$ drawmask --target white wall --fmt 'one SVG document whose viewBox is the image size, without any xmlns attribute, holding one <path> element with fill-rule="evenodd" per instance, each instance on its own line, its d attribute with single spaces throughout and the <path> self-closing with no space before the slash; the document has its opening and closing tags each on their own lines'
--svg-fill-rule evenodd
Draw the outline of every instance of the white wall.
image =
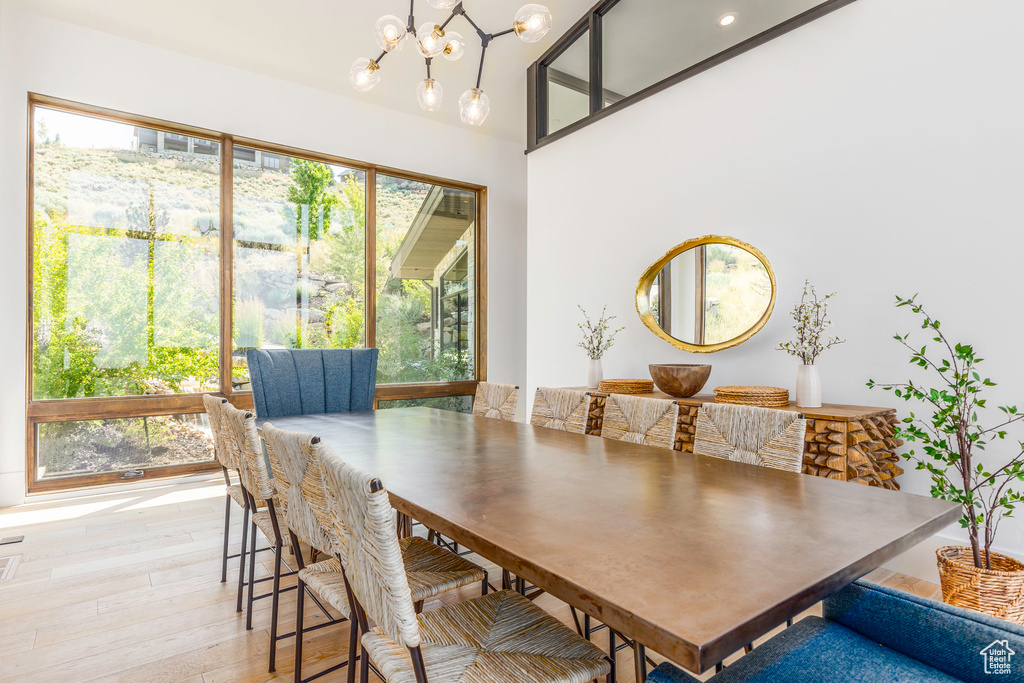
<svg viewBox="0 0 1024 683">
<path fill-rule="evenodd" d="M 583 384 L 587 358 L 576 346 L 577 303 L 594 312 L 606 302 L 626 328 L 605 360 L 605 377 L 644 377 L 651 362 L 710 362 L 714 366 L 708 389 L 729 384 L 770 384 L 794 389 L 797 361 L 772 348 L 792 333 L 789 312 L 807 277 L 822 291 L 838 291 L 832 311 L 836 332 L 849 340 L 820 358 L 825 402 L 897 406 L 893 396 L 865 388 L 867 379 L 904 381 L 912 372 L 892 335 L 920 327 L 907 309 L 893 309 L 893 295 L 918 293 L 951 336 L 976 346 L 997 386 L 990 402 L 1024 402 L 1021 254 L 1024 250 L 1024 91 L 1020 88 L 1024 46 L 1019 34 L 1024 4 L 1013 0 L 966 3 L 959 0 L 861 0 L 529 155 L 528 388 Z M 765 329 L 743 346 L 705 357 L 676 350 L 647 331 L 634 312 L 634 289 L 641 273 L 675 243 L 706 234 L 731 235 L 751 243 L 768 255 L 778 279 L 777 309 Z M 999 546 L 1024 551 L 1024 525 L 1010 521 L 1000 529 Z M 928 478 L 910 469 L 901 480 L 906 490 L 928 494 Z M 1017 452 L 1009 444 L 989 450 L 1004 456 Z"/>
<path fill-rule="evenodd" d="M 0 18 L 0 109 L 0 231 L 6 237 L 0 257 L 0 320 L 4 321 L 0 342 L 0 436 L 0 506 L 21 502 L 24 495 L 26 292 L 25 250 L 26 224 L 27 91 L 35 92 L 422 173 L 486 185 L 489 189 L 488 242 L 488 375 L 496 381 L 519 383 L 525 381 L 525 159 L 520 146 L 337 95 L 291 84 L 5 7 Z M 346 80 L 348 67 L 339 63 L 337 77 Z"/>
</svg>

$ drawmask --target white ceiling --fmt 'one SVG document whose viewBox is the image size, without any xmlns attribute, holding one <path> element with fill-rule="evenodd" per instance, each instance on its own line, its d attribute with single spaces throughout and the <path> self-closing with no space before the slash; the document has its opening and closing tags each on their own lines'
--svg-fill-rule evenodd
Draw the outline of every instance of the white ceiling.
<svg viewBox="0 0 1024 683">
<path fill-rule="evenodd" d="M 414 89 L 424 76 L 424 62 L 412 44 L 382 60 L 382 83 L 372 92 L 360 96 L 351 89 L 348 79 L 349 66 L 358 56 L 375 57 L 380 53 L 373 37 L 374 23 L 383 14 L 394 14 L 405 20 L 408 14 L 408 0 L 241 0 L 90 0 L 9 0 L 23 9 L 176 51 L 347 96 L 358 97 L 391 108 L 460 126 L 457 101 L 461 93 L 474 85 L 480 52 L 479 42 L 468 41 L 467 54 L 458 62 L 434 59 L 433 75 L 445 87 L 445 102 L 440 112 L 421 112 Z M 479 132 L 519 143 L 526 143 L 526 68 L 593 5 L 593 0 L 541 0 L 554 14 L 554 28 L 539 44 L 526 44 L 511 35 L 497 39 L 489 46 L 482 86 L 491 99 L 492 111 Z M 510 28 L 516 10 L 528 0 L 464 0 L 467 13 L 488 33 Z M 445 19 L 447 12 L 431 8 L 424 0 L 417 0 L 417 24 Z M 456 17 L 448 27 L 469 39 L 476 34 L 462 17 Z"/>
<path fill-rule="evenodd" d="M 350 65 L 357 57 L 375 57 L 380 53 L 373 36 L 375 21 L 385 13 L 407 19 L 409 0 L 93 0 L 6 0 L 27 10 L 195 56 L 460 126 L 457 103 L 461 93 L 475 84 L 481 46 L 470 24 L 456 16 L 448 27 L 467 38 L 467 52 L 458 63 L 435 58 L 432 75 L 444 86 L 445 100 L 440 112 L 423 112 L 416 103 L 415 88 L 425 76 L 424 62 L 411 42 L 382 60 L 382 81 L 373 91 L 360 95 L 351 89 L 348 79 Z M 819 0 L 622 0 L 605 19 L 605 88 L 626 96 L 823 1 Z M 524 145 L 526 136 L 526 69 L 595 4 L 595 0 L 539 0 L 553 11 L 554 29 L 538 44 L 525 44 L 512 34 L 495 40 L 488 49 L 482 87 L 491 99 L 491 114 L 478 132 Z M 495 33 L 510 27 L 517 9 L 530 0 L 465 0 L 466 11 L 484 30 Z M 587 79 L 587 51 L 572 51 L 557 61 L 556 69 Z M 425 0 L 416 0 L 416 24 L 444 20 L 449 13 L 431 8 Z M 725 30 L 717 25 L 719 16 L 736 11 L 738 20 Z"/>
</svg>

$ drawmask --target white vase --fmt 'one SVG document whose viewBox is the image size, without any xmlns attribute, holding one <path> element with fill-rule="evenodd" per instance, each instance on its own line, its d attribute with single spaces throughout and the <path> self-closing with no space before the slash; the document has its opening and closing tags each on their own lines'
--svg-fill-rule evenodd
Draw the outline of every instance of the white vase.
<svg viewBox="0 0 1024 683">
<path fill-rule="evenodd" d="M 821 407 L 821 387 L 820 378 L 817 367 L 814 365 L 801 364 L 798 369 L 796 385 L 796 403 L 797 407 L 812 408 Z"/>
<path fill-rule="evenodd" d="M 603 374 L 602 361 L 599 359 L 591 359 L 589 365 L 587 384 L 587 388 L 594 389 L 598 388 L 600 383 L 603 378 Z"/>
</svg>

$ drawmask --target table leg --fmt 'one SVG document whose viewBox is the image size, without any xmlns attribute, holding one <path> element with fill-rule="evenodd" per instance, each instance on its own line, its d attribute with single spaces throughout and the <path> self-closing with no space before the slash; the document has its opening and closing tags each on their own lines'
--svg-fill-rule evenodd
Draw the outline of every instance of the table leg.
<svg viewBox="0 0 1024 683">
<path fill-rule="evenodd" d="M 647 675 L 646 664 L 646 654 L 645 647 L 638 641 L 634 639 L 634 643 L 635 677 L 636 683 L 643 683 L 646 679 Z"/>
</svg>

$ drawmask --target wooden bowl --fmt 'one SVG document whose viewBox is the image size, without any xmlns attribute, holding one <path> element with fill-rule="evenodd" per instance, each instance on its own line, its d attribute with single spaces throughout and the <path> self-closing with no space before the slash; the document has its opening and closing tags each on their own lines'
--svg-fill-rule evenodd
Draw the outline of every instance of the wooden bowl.
<svg viewBox="0 0 1024 683">
<path fill-rule="evenodd" d="M 652 379 L 661 391 L 675 397 L 689 397 L 698 393 L 704 386 L 710 377 L 712 365 L 672 364 L 650 364 L 649 368 Z"/>
</svg>

